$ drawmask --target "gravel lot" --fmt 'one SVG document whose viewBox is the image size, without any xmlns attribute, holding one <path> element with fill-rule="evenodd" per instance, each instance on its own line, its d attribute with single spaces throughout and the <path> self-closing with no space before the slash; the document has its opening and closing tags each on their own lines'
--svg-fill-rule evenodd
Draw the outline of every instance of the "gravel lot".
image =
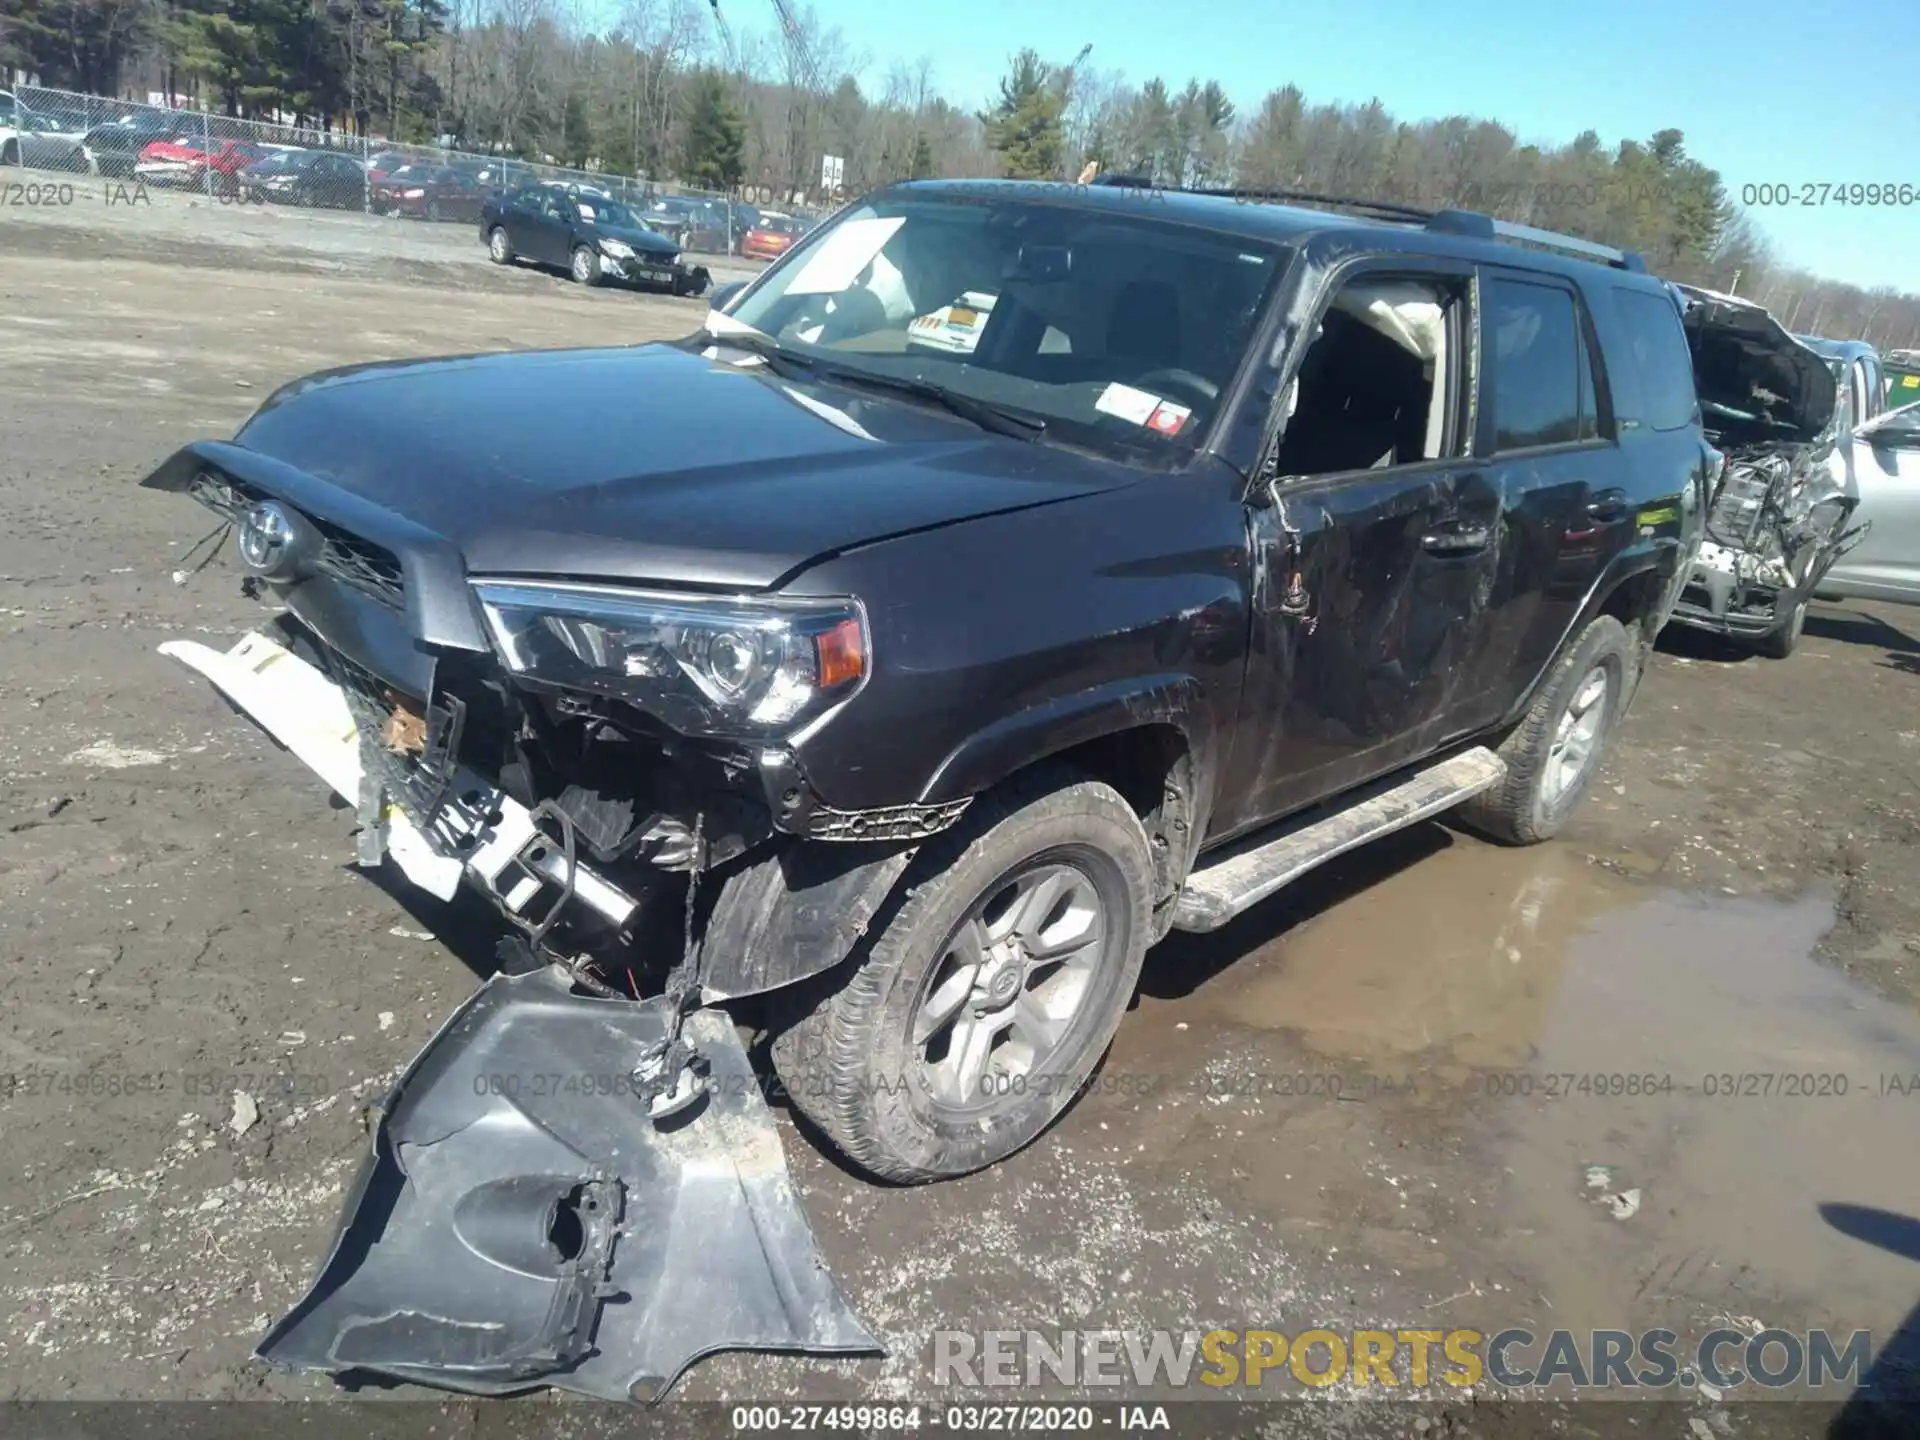
<svg viewBox="0 0 1920 1440">
<path fill-rule="evenodd" d="M 855 1363 L 725 1355 L 696 1366 L 680 1392 L 691 1398 L 928 1397 L 934 1328 L 1452 1325 L 1708 1329 L 1719 1317 L 1914 1336 L 1920 1265 L 1828 1225 L 1819 1207 L 1836 1202 L 1920 1215 L 1920 1095 L 1885 1095 L 1878 1078 L 1920 1069 L 1920 612 L 1864 604 L 1818 608 L 1793 659 L 1769 663 L 1684 635 L 1665 642 L 1599 786 L 1568 836 L 1539 850 L 1500 850 L 1432 825 L 1355 854 L 1206 942 L 1180 936 L 1158 949 L 1099 1086 L 1044 1140 L 993 1172 L 926 1190 L 883 1190 L 851 1178 L 780 1121 L 827 1262 L 891 1354 Z M 168 575 L 207 525 L 195 508 L 134 484 L 180 442 L 230 432 L 276 384 L 325 365 L 426 353 L 650 340 L 692 329 L 701 303 L 594 290 L 442 254 L 319 244 L 332 220 L 305 218 L 297 249 L 208 216 L 0 211 L 0 1133 L 0 1399 L 330 1397 L 331 1381 L 266 1373 L 248 1351 L 314 1273 L 366 1141 L 366 1107 L 486 969 L 485 917 L 384 887 L 350 868 L 351 814 L 327 806 L 320 784 L 154 648 L 167 637 L 238 638 L 260 615 L 223 560 L 180 587 Z M 1815 1412 L 1783 1405 L 1725 1409 L 1685 1392 L 1636 1433 L 1806 1434 Z M 1846 1096 L 1706 1098 L 1703 1076 L 1794 1071 L 1847 1075 Z M 1435 1411 L 1441 1433 L 1532 1434 L 1539 1407 L 1482 1403 Z M 1548 1095 L 1552 1075 L 1671 1074 L 1670 1093 Z M 1582 1181 L 1596 1163 L 1641 1195 L 1636 1215 L 1615 1220 Z M 259 1120 L 237 1136 L 228 1124 L 234 1087 L 257 1101 Z"/>
</svg>

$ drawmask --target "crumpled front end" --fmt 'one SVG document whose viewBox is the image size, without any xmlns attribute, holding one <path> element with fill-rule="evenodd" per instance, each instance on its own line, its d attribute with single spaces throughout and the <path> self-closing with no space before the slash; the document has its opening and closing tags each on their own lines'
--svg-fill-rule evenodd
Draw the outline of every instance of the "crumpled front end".
<svg viewBox="0 0 1920 1440">
<path fill-rule="evenodd" d="M 1705 538 L 1671 617 L 1676 622 L 1754 640 L 1787 625 L 1827 571 L 1864 532 L 1850 524 L 1860 498 L 1836 435 L 1837 381 L 1827 360 L 1791 335 L 1763 307 L 1733 296 L 1678 285 L 1706 434 L 1726 458 L 1708 510 Z"/>
<path fill-rule="evenodd" d="M 1786 444 L 1742 447 L 1731 452 L 1710 507 L 1705 538 L 1674 612 L 1675 621 L 1742 638 L 1761 637 L 1776 629 L 1865 531 L 1850 524 L 1859 496 L 1831 447 Z"/>
<path fill-rule="evenodd" d="M 699 1095 L 656 1119 L 640 1101 L 631 1073 L 670 1031 L 665 1003 L 638 1004 L 580 995 L 552 968 L 486 983 L 419 1054 L 390 1096 L 331 1254 L 310 1293 L 264 1339 L 257 1353 L 280 1368 L 369 1373 L 482 1395 L 548 1385 L 603 1399 L 657 1400 L 696 1359 L 727 1348 L 874 1354 L 880 1348 L 852 1313 L 820 1260 L 747 1056 L 728 1017 L 712 1009 L 687 1016 L 682 1034 L 699 1058 Z"/>
</svg>

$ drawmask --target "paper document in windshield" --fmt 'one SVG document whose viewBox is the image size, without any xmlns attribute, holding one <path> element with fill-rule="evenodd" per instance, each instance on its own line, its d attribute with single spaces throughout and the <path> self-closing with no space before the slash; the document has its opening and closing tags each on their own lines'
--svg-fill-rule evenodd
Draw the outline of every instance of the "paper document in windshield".
<svg viewBox="0 0 1920 1440">
<path fill-rule="evenodd" d="M 843 222 L 817 244 L 801 271 L 784 289 L 788 295 L 837 294 L 847 289 L 875 258 L 886 243 L 904 222 L 904 217 L 858 219 Z"/>
</svg>

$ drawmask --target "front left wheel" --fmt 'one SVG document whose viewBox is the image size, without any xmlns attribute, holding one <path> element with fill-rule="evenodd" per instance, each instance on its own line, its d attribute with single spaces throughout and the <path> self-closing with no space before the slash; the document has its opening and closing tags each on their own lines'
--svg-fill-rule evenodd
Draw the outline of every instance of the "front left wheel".
<svg viewBox="0 0 1920 1440">
<path fill-rule="evenodd" d="M 571 276 L 576 283 L 587 286 L 597 285 L 602 277 L 600 258 L 597 252 L 589 247 L 582 245 L 572 251 L 570 270 Z"/>
<path fill-rule="evenodd" d="M 1153 865 L 1139 818 L 1111 786 L 1063 772 L 1026 776 L 975 801 L 956 826 L 923 847 L 907 872 L 898 901 L 845 966 L 787 999 L 787 1014 L 775 1017 L 772 1058 L 788 1098 L 851 1162 L 876 1177 L 905 1184 L 959 1176 L 1004 1159 L 1034 1139 L 1067 1109 L 1104 1054 L 1135 988 L 1150 933 Z"/>
</svg>

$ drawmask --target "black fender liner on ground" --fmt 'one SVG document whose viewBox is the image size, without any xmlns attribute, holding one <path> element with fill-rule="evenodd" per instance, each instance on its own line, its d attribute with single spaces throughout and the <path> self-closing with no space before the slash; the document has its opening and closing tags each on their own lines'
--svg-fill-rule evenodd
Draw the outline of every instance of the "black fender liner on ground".
<svg viewBox="0 0 1920 1440">
<path fill-rule="evenodd" d="M 498 1394 L 548 1385 L 603 1399 L 657 1400 L 697 1358 L 726 1349 L 879 1354 L 825 1269 L 789 1177 L 770 1113 L 729 1016 L 707 1008 L 687 1017 L 684 1034 L 708 1063 L 706 1095 L 656 1124 L 627 1081 L 642 1052 L 665 1036 L 661 1005 L 577 996 L 557 970 L 488 980 L 417 1056 L 390 1096 L 331 1253 L 313 1289 L 265 1337 L 256 1353 L 279 1368 L 374 1374 L 475 1394 Z"/>
</svg>

